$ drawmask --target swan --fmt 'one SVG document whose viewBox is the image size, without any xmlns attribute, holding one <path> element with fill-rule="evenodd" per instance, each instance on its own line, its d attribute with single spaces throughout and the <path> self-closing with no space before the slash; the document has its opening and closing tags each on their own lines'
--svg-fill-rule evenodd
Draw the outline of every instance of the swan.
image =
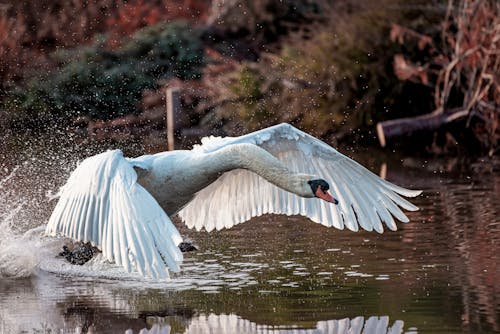
<svg viewBox="0 0 500 334">
<path fill-rule="evenodd" d="M 123 267 L 128 272 L 136 271 L 145 277 L 160 279 L 169 278 L 169 270 L 179 272 L 183 256 L 178 247 L 183 239 L 169 217 L 176 214 L 191 228 L 208 231 L 230 228 L 251 218 L 269 213 L 291 215 L 301 215 L 325 226 L 358 231 L 359 227 L 365 230 L 383 232 L 383 223 L 389 230 L 396 230 L 395 218 L 402 222 L 410 221 L 400 208 L 415 212 L 417 207 L 402 197 L 414 197 L 420 194 L 420 190 L 408 190 L 384 180 L 320 140 L 288 124 L 284 123 L 238 137 L 208 137 L 202 139 L 202 144 L 194 146 L 192 150 L 178 150 L 126 159 L 120 150 L 112 150 L 87 158 L 81 162 L 58 192 L 59 199 L 46 226 L 45 234 L 52 236 L 60 235 L 91 244 L 101 250 L 104 259 Z"/>
</svg>

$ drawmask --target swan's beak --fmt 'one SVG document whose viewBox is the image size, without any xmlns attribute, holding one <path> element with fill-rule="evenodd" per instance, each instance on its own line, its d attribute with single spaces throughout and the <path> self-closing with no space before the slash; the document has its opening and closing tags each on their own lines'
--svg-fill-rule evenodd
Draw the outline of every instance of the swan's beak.
<svg viewBox="0 0 500 334">
<path fill-rule="evenodd" d="M 324 191 L 320 188 L 322 187 L 318 187 L 315 194 L 316 196 L 317 197 L 322 199 L 328 202 L 335 203 L 333 204 L 338 204 L 338 200 L 333 197 L 328 191 Z"/>
</svg>

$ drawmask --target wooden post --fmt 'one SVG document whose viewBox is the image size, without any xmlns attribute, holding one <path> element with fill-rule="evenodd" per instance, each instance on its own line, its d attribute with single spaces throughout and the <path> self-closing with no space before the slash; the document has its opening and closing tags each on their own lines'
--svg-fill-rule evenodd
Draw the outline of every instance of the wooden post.
<svg viewBox="0 0 500 334">
<path fill-rule="evenodd" d="M 170 88 L 170 87 L 166 89 L 166 109 L 167 143 L 167 150 L 175 150 L 175 136 L 178 129 L 178 122 L 181 116 L 181 112 L 180 88 Z"/>
</svg>

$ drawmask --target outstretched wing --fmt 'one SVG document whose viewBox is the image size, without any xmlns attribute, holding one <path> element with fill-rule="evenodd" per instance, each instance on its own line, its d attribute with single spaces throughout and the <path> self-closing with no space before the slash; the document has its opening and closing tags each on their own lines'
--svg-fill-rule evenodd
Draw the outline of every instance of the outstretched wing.
<svg viewBox="0 0 500 334">
<path fill-rule="evenodd" d="M 205 138 L 196 150 L 211 152 L 226 146 L 238 143 L 250 143 L 262 147 L 281 161 L 292 171 L 316 175 L 323 178 L 330 183 L 333 196 L 339 200 L 339 206 L 314 198 L 303 198 L 285 191 L 270 183 L 261 177 L 247 170 L 239 169 L 224 173 L 219 179 L 201 191 L 178 213 L 190 228 L 210 230 L 228 228 L 248 220 L 253 217 L 268 213 L 305 216 L 317 223 L 342 229 L 345 227 L 356 232 L 360 225 L 364 230 L 383 232 L 382 222 L 391 230 L 397 229 L 393 216 L 404 223 L 409 220 L 400 208 L 413 211 L 419 209 L 399 195 L 413 197 L 419 195 L 421 191 L 408 190 L 390 183 L 380 178 L 353 160 L 343 155 L 325 143 L 287 124 L 281 124 L 237 138 Z"/>
<path fill-rule="evenodd" d="M 182 254 L 177 246 L 183 240 L 166 214 L 151 195 L 140 185 L 136 182 L 137 176 L 132 164 L 124 158 L 120 150 L 106 152 L 86 159 L 76 168 L 60 191 L 60 197 L 46 228 L 46 233 L 50 235 L 60 234 L 84 242 L 90 242 L 101 250 L 104 258 L 124 267 L 129 272 L 136 270 L 144 276 L 156 278 L 165 278 L 169 276 L 167 266 L 175 272 L 180 271 L 179 264 L 182 260 Z"/>
</svg>

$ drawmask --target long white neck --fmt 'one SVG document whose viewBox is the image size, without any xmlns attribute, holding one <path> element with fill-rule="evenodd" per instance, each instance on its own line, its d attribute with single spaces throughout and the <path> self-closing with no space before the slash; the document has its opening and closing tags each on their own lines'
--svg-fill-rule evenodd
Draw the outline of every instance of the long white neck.
<svg viewBox="0 0 500 334">
<path fill-rule="evenodd" d="M 191 200 L 195 194 L 214 182 L 225 172 L 236 169 L 246 169 L 257 174 L 280 188 L 304 197 L 314 197 L 313 193 L 307 181 L 314 179 L 314 176 L 292 172 L 271 154 L 256 145 L 242 143 L 228 146 L 213 152 L 198 154 L 193 154 L 189 151 L 175 151 L 171 153 L 158 155 L 151 170 L 144 173 L 138 172 L 138 181 L 158 202 L 163 209 L 170 215 L 176 212 Z"/>
<path fill-rule="evenodd" d="M 242 143 L 229 146 L 208 154 L 207 160 L 215 171 L 222 172 L 240 168 L 249 170 L 257 174 L 280 188 L 304 197 L 312 197 L 314 196 L 310 187 L 306 181 L 313 179 L 314 176 L 298 173 L 291 171 L 281 162 L 267 151 L 253 144 Z"/>
</svg>

